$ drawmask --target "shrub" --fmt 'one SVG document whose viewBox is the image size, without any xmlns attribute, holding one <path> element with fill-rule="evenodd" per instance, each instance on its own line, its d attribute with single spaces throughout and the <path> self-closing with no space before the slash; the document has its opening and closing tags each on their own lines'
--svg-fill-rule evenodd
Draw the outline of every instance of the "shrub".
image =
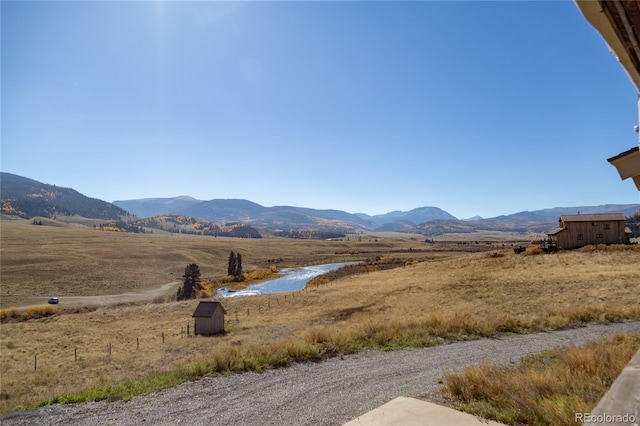
<svg viewBox="0 0 640 426">
<path fill-rule="evenodd" d="M 56 313 L 55 309 L 51 306 L 35 306 L 28 309 L 23 315 L 23 319 L 34 319 L 46 317 L 53 315 Z"/>
<path fill-rule="evenodd" d="M 10 307 L 12 308 L 5 309 L 1 309 L 0 312 L 0 320 L 5 321 L 5 320 L 22 318 L 19 310 L 15 307 Z"/>
<path fill-rule="evenodd" d="M 542 254 L 544 253 L 542 249 L 539 247 L 528 247 L 522 254 L 526 256 L 529 255 L 537 255 Z"/>
<path fill-rule="evenodd" d="M 252 281 L 265 279 L 270 278 L 274 275 L 275 271 L 277 271 L 277 267 L 274 269 L 273 267 L 276 265 L 273 265 L 269 268 L 265 268 L 255 269 L 244 273 L 243 275 L 245 281 Z"/>
<path fill-rule="evenodd" d="M 212 284 L 203 281 L 202 283 L 201 281 L 201 287 L 198 293 L 197 297 L 200 298 L 208 298 L 212 296 L 213 292 L 213 288 Z"/>
</svg>

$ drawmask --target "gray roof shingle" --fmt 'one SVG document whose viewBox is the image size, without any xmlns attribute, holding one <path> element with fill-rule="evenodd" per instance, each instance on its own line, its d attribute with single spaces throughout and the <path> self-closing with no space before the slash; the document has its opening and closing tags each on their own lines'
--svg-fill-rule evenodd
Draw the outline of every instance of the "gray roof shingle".
<svg viewBox="0 0 640 426">
<path fill-rule="evenodd" d="M 227 313 L 223 307 L 220 302 L 214 301 L 201 301 L 194 312 L 192 317 L 200 317 L 211 318 L 215 312 L 218 308 L 222 309 L 222 313 Z"/>
</svg>

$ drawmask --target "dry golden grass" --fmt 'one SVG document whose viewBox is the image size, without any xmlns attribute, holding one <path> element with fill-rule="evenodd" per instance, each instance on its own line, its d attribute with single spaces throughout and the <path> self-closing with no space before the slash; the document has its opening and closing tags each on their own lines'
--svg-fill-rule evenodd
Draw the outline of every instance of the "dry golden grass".
<svg viewBox="0 0 640 426">
<path fill-rule="evenodd" d="M 55 222 L 56 226 L 33 226 L 30 221 L 4 220 L 0 221 L 0 266 L 2 270 L 0 300 L 3 308 L 32 305 L 35 297 L 46 298 L 50 296 L 86 296 L 116 294 L 127 291 L 138 291 L 157 288 L 163 284 L 181 279 L 186 264 L 195 263 L 199 265 L 203 277 L 220 277 L 226 273 L 229 251 L 242 253 L 245 271 L 272 266 L 271 259 L 279 259 L 277 266 L 286 267 L 364 259 L 375 254 L 386 254 L 389 250 L 408 251 L 411 246 L 432 249 L 415 240 L 397 238 L 376 242 L 374 237 L 362 237 L 361 242 L 354 238 L 330 241 L 309 241 L 278 238 L 251 239 L 219 238 L 161 233 L 134 234 L 95 231 L 92 227 Z"/>
<path fill-rule="evenodd" d="M 35 320 L 0 325 L 0 369 L 2 373 L 0 412 L 8 412 L 60 395 L 80 392 L 118 382 L 181 369 L 190 378 L 220 370 L 211 367 L 216 359 L 223 365 L 227 356 L 235 359 L 232 369 L 263 368 L 261 362 L 284 365 L 291 359 L 311 359 L 324 353 L 357 350 L 362 347 L 390 347 L 432 344 L 442 338 L 466 338 L 492 334 L 498 331 L 522 331 L 561 327 L 580 321 L 607 321 L 625 317 L 640 318 L 640 246 L 628 250 L 569 252 L 548 255 L 520 256 L 510 252 L 443 255 L 435 252 L 429 261 L 396 269 L 348 277 L 326 285 L 294 293 L 222 299 L 227 313 L 226 335 L 212 338 L 201 337 L 189 338 L 184 335 L 197 301 L 103 307 L 91 312 L 53 316 Z M 243 260 L 281 258 L 297 262 L 305 258 L 332 261 L 338 244 L 354 250 L 354 242 L 296 241 L 221 241 L 175 237 L 176 247 L 165 250 L 177 259 L 175 268 L 181 272 L 186 262 L 196 261 L 204 255 L 221 257 L 220 267 L 209 267 L 209 271 L 224 271 L 229 250 L 243 249 Z M 139 239 L 116 240 L 140 256 L 151 246 L 171 237 L 143 236 Z M 416 241 L 380 241 L 376 247 L 373 241 L 362 242 L 369 252 L 416 246 Z M 57 252 L 75 252 L 80 250 L 79 241 L 67 250 L 62 242 Z M 3 287 L 4 283 L 5 228 L 3 224 Z M 273 358 L 277 347 L 286 352 L 279 358 Z"/>
<path fill-rule="evenodd" d="M 559 426 L 576 424 L 575 413 L 589 413 L 640 347 L 640 334 L 630 335 L 618 335 L 611 338 L 589 343 L 582 347 L 568 347 L 560 348 L 527 357 L 516 368 L 498 367 L 488 362 L 480 365 L 467 368 L 462 374 L 446 374 L 446 388 L 457 402 L 457 407 L 473 414 L 512 425 L 530 424 Z"/>
</svg>

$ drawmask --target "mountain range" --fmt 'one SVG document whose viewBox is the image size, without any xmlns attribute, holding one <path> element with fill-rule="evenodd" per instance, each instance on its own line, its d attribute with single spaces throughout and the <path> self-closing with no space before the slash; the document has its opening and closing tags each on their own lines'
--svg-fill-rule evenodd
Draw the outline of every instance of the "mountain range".
<svg viewBox="0 0 640 426">
<path fill-rule="evenodd" d="M 431 236 L 454 232 L 473 232 L 481 230 L 519 232 L 544 232 L 556 227 L 559 216 L 568 214 L 622 213 L 628 217 L 640 212 L 640 204 L 612 204 L 597 206 L 559 207 L 533 211 L 527 211 L 485 219 L 477 217 L 461 221 L 447 212 L 436 207 L 422 207 L 407 211 L 394 211 L 381 215 L 372 216 L 362 213 L 353 214 L 338 210 L 325 210 L 288 206 L 265 207 L 247 200 L 233 199 L 217 199 L 206 201 L 198 200 L 191 197 L 183 196 L 172 198 L 153 198 L 134 200 L 117 200 L 114 204 L 138 216 L 161 214 L 173 214 L 191 216 L 214 222 L 240 222 L 256 227 L 275 229 L 297 229 L 308 227 L 323 230 L 343 230 L 347 232 L 362 230 L 411 232 Z"/>
<path fill-rule="evenodd" d="M 266 207 L 250 201 L 241 199 L 224 199 L 200 200 L 187 196 L 167 198 L 150 198 L 131 200 L 117 200 L 112 203 L 87 197 L 72 189 L 41 183 L 31 179 L 0 171 L 0 193 L 2 213 L 29 218 L 37 216 L 51 217 L 57 214 L 71 215 L 76 214 L 84 217 L 116 220 L 131 214 L 143 218 L 160 215 L 176 215 L 192 217 L 216 223 L 241 223 L 257 228 L 285 231 L 349 232 L 368 231 L 388 231 L 411 232 L 432 236 L 453 232 L 472 232 L 482 230 L 492 230 L 516 232 L 544 232 L 554 228 L 560 215 L 583 213 L 622 213 L 628 218 L 640 211 L 640 204 L 564 207 L 522 212 L 485 219 L 477 217 L 466 220 L 460 220 L 442 209 L 435 207 L 421 207 L 408 211 L 394 211 L 381 215 L 354 214 L 338 210 L 326 210 L 289 206 Z"/>
<path fill-rule="evenodd" d="M 254 227 L 274 229 L 306 229 L 311 228 L 324 231 L 333 231 L 352 232 L 360 230 L 399 230 L 417 225 L 426 221 L 437 219 L 446 220 L 457 220 L 454 216 L 436 207 L 420 207 L 407 212 L 394 211 L 383 215 L 371 216 L 363 213 L 353 214 L 338 210 L 323 210 L 290 206 L 265 207 L 251 201 L 240 199 L 216 199 L 204 201 L 185 196 L 171 198 L 153 198 L 133 200 L 117 200 L 112 203 L 140 217 L 164 214 L 184 215 L 215 222 L 240 222 Z"/>
</svg>

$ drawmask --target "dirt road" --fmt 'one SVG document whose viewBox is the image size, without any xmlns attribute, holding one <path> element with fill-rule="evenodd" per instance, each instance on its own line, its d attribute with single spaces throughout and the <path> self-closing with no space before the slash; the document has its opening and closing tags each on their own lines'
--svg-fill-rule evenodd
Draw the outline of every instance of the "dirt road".
<svg viewBox="0 0 640 426">
<path fill-rule="evenodd" d="M 80 296 L 65 296 L 59 298 L 59 304 L 54 306 L 68 308 L 80 306 L 100 306 L 115 305 L 125 303 L 148 301 L 174 293 L 180 281 L 174 281 L 155 288 L 133 292 L 126 292 L 118 294 L 108 295 Z M 34 306 L 39 306 L 46 305 L 48 301 L 48 297 L 23 297 L 15 306 L 24 309 Z"/>
<path fill-rule="evenodd" d="M 443 403 L 440 380 L 446 371 L 457 371 L 486 359 L 502 364 L 514 363 L 525 355 L 568 344 L 580 345 L 588 341 L 619 333 L 640 333 L 640 322 L 626 322 L 609 325 L 591 325 L 581 328 L 553 332 L 447 344 L 428 348 L 387 352 L 372 351 L 316 363 L 298 364 L 288 368 L 259 373 L 236 374 L 226 377 L 209 377 L 154 394 L 136 397 L 131 402 L 93 403 L 48 406 L 32 411 L 11 414 L 0 419 L 1 425 L 138 425 L 142 424 L 165 425 L 185 424 L 192 425 L 339 425 L 399 396 L 410 396 Z"/>
</svg>

